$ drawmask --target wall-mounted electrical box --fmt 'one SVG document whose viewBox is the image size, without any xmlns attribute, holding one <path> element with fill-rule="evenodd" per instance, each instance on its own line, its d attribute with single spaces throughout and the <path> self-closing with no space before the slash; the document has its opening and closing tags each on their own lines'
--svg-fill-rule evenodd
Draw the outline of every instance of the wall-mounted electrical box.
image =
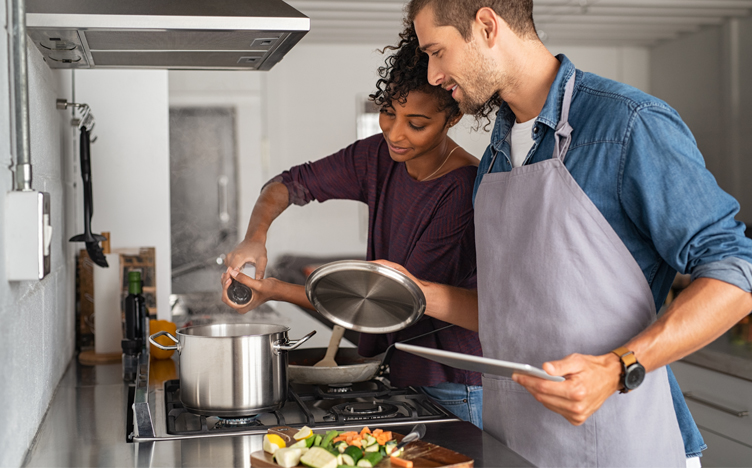
<svg viewBox="0 0 752 468">
<path fill-rule="evenodd" d="M 50 215 L 50 193 L 31 191 L 12 191 L 6 193 L 5 202 L 5 218 L 4 222 L 5 238 L 5 256 L 6 276 L 8 281 L 40 280 L 50 273 L 52 229 Z"/>
</svg>

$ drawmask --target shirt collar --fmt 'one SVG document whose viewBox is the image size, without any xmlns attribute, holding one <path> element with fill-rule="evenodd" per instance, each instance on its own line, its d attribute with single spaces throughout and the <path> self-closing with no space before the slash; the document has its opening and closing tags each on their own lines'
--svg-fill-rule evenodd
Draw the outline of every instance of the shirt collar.
<svg viewBox="0 0 752 468">
<path fill-rule="evenodd" d="M 555 79 L 551 86 L 545 103 L 536 121 L 555 129 L 559 120 L 564 93 L 567 81 L 576 71 L 575 67 L 569 59 L 563 54 L 555 56 L 561 63 Z M 493 132 L 491 136 L 491 145 L 499 152 L 503 143 L 514 124 L 515 116 L 506 102 L 503 102 L 497 114 Z"/>
</svg>

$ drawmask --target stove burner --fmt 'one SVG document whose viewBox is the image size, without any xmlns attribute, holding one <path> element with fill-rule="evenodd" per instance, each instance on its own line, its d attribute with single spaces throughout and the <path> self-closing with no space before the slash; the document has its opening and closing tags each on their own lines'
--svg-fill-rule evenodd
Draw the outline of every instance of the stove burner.
<svg viewBox="0 0 752 468">
<path fill-rule="evenodd" d="M 397 406 L 387 403 L 373 401 L 375 402 L 356 402 L 337 405 L 332 408 L 335 412 L 342 414 L 345 420 L 383 419 L 393 417 L 399 414 L 399 410 Z"/>
<path fill-rule="evenodd" d="M 425 395 L 410 387 L 402 389 L 393 388 L 380 381 L 369 381 L 330 389 L 337 390 L 344 388 L 352 390 L 344 393 L 327 393 L 327 386 L 309 385 L 290 385 L 287 402 L 281 409 L 273 412 L 235 418 L 197 415 L 185 409 L 180 398 L 180 380 L 171 380 L 164 383 L 164 397 L 163 401 L 167 434 L 178 438 L 266 433 L 268 428 L 279 426 L 322 428 L 322 427 L 343 429 L 361 426 L 371 419 L 382 424 L 425 421 L 456 420 L 453 416 L 437 405 Z"/>
<path fill-rule="evenodd" d="M 352 384 L 345 384 L 343 385 L 331 385 L 327 388 L 326 393 L 333 393 L 340 394 L 353 392 L 353 389 Z"/>
<path fill-rule="evenodd" d="M 215 424 L 215 428 L 229 428 L 233 427 L 235 428 L 251 426 L 259 426 L 263 425 L 258 419 L 258 415 L 256 416 L 247 417 L 241 418 L 218 418 L 218 420 Z"/>
</svg>

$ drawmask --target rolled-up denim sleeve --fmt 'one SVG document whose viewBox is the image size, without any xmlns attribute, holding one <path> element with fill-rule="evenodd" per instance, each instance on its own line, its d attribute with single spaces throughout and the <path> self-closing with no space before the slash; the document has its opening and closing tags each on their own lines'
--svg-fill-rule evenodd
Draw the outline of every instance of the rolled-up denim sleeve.
<svg viewBox="0 0 752 468">
<path fill-rule="evenodd" d="M 641 235 L 651 240 L 659 255 L 678 272 L 691 274 L 692 278 L 704 277 L 717 279 L 734 285 L 746 291 L 752 291 L 752 240 L 745 236 L 745 225 L 734 218 L 740 210 L 738 202 L 719 187 L 715 179 L 705 166 L 703 158 L 690 131 L 675 111 L 665 104 L 652 103 L 635 110 L 623 148 L 620 195 L 623 207 Z"/>
<path fill-rule="evenodd" d="M 747 292 L 752 292 L 752 264 L 742 259 L 734 257 L 729 257 L 718 261 L 700 265 L 693 270 L 691 274 L 691 280 L 701 277 L 717 279 L 737 286 Z"/>
</svg>

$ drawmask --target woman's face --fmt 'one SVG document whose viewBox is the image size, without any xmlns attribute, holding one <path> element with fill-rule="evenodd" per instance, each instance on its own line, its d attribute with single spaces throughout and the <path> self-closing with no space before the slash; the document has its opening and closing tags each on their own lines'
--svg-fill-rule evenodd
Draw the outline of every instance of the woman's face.
<svg viewBox="0 0 752 468">
<path fill-rule="evenodd" d="M 445 140 L 448 129 L 446 113 L 438 110 L 437 98 L 421 91 L 412 91 L 408 94 L 405 104 L 394 101 L 392 107 L 382 106 L 379 119 L 379 123 L 388 146 L 390 155 L 393 160 L 399 162 L 405 162 L 422 156 L 433 157 L 443 156 L 437 148 Z"/>
</svg>

